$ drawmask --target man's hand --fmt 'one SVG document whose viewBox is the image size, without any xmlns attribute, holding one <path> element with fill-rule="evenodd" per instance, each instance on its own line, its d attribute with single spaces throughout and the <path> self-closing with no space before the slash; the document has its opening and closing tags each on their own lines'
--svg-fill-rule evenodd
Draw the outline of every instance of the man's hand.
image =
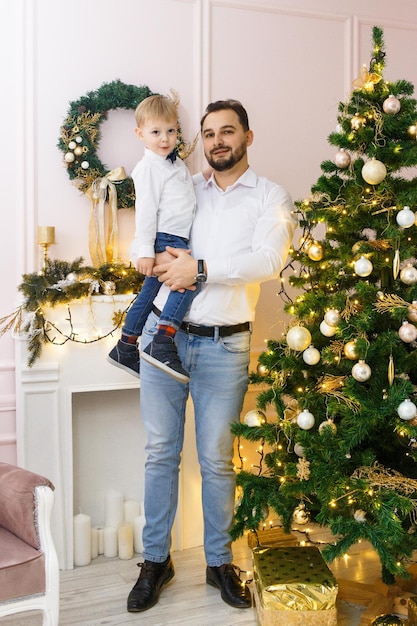
<svg viewBox="0 0 417 626">
<path fill-rule="evenodd" d="M 139 272 L 148 277 L 153 275 L 153 268 L 155 263 L 155 259 L 151 257 L 142 257 L 137 260 L 136 264 L 136 268 Z"/>
<path fill-rule="evenodd" d="M 173 257 L 172 261 L 160 263 L 158 257 L 158 264 L 154 268 L 154 274 L 158 276 L 159 281 L 164 283 L 173 291 L 195 290 L 195 277 L 197 273 L 197 260 L 191 256 L 191 250 L 187 250 L 169 247 L 165 250 Z"/>
</svg>

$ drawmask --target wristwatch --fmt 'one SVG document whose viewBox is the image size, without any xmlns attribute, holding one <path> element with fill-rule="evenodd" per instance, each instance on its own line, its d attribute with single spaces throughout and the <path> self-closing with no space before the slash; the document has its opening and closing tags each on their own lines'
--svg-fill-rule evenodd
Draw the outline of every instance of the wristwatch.
<svg viewBox="0 0 417 626">
<path fill-rule="evenodd" d="M 195 280 L 197 283 L 201 283 L 206 282 L 207 278 L 207 276 L 204 267 L 204 260 L 200 259 L 198 261 L 198 266 L 197 275 L 195 276 Z"/>
</svg>

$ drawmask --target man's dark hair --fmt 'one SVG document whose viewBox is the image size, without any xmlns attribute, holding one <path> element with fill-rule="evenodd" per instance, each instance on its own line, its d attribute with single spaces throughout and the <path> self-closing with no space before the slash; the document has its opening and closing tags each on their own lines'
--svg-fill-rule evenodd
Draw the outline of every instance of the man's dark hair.
<svg viewBox="0 0 417 626">
<path fill-rule="evenodd" d="M 202 130 L 204 122 L 207 116 L 211 113 L 223 110 L 229 109 L 235 111 L 242 126 L 245 132 L 250 129 L 249 124 L 248 115 L 245 109 L 242 104 L 238 101 L 233 99 L 229 99 L 225 100 L 219 100 L 209 104 L 206 109 L 205 113 L 201 119 L 200 126 L 201 130 Z"/>
</svg>

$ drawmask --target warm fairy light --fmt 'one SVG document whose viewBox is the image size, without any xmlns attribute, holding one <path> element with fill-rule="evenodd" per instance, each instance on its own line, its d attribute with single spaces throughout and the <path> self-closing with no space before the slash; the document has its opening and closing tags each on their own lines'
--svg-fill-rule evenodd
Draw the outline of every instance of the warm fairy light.
<svg viewBox="0 0 417 626">
<path fill-rule="evenodd" d="M 282 444 L 280 444 L 277 446 L 278 450 L 282 450 L 283 449 Z"/>
<path fill-rule="evenodd" d="M 390 260 L 387 256 L 385 259 L 386 264 L 387 263 L 391 262 L 390 261 Z"/>
<path fill-rule="evenodd" d="M 280 482 L 283 483 L 285 482 L 285 477 L 280 477 Z"/>
<path fill-rule="evenodd" d="M 374 491 L 371 489 L 369 489 L 367 493 L 368 493 L 368 495 L 372 497 L 374 495 Z"/>
<path fill-rule="evenodd" d="M 300 394 L 301 393 L 305 390 L 301 387 L 298 387 L 297 390 Z"/>
<path fill-rule="evenodd" d="M 332 500 L 329 505 L 331 506 L 329 507 L 335 508 L 337 507 L 336 502 L 333 500 Z"/>
</svg>

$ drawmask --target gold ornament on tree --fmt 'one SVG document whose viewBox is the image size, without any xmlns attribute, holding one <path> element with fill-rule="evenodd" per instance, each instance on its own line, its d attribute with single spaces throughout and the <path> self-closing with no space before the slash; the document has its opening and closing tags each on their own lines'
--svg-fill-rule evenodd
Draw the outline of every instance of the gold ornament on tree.
<svg viewBox="0 0 417 626">
<path fill-rule="evenodd" d="M 395 370 L 393 357 L 391 354 L 389 358 L 388 371 L 388 381 L 390 386 L 392 386 L 394 379 L 395 374 Z"/>
<path fill-rule="evenodd" d="M 387 172 L 385 165 L 380 161 L 373 158 L 363 165 L 362 170 L 362 176 L 364 180 L 368 183 L 372 185 L 376 185 L 380 183 L 386 178 Z"/>
<path fill-rule="evenodd" d="M 309 247 L 307 253 L 309 258 L 314 261 L 319 261 L 323 259 L 324 253 L 323 246 L 315 240 Z"/>
</svg>

